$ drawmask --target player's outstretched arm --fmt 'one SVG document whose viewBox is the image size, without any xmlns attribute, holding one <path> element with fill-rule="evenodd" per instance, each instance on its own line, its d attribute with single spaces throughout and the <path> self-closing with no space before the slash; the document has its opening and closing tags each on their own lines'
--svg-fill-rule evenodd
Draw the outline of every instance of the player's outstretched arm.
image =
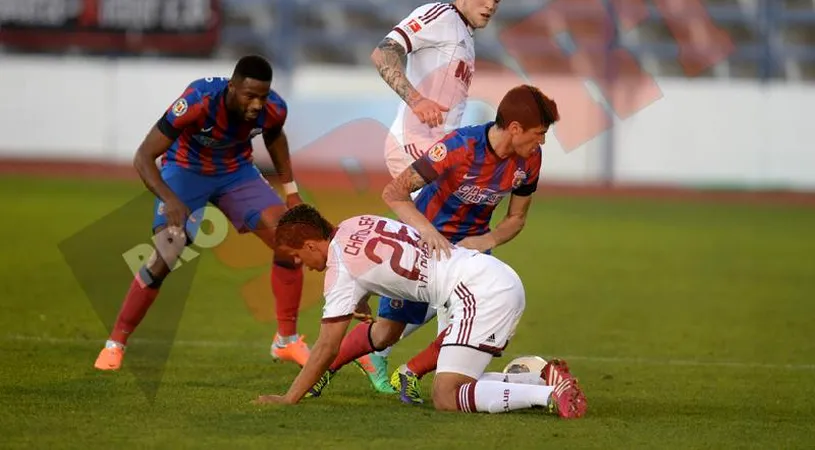
<svg viewBox="0 0 815 450">
<path fill-rule="evenodd" d="M 481 236 L 466 238 L 457 245 L 469 248 L 475 249 L 483 252 L 504 244 L 517 236 L 525 226 L 526 218 L 531 204 L 532 196 L 521 196 L 513 194 L 510 198 L 508 207 L 507 214 L 491 232 Z"/>
<path fill-rule="evenodd" d="M 293 174 L 293 170 L 291 162 L 289 145 L 285 132 L 281 129 L 263 134 L 264 143 L 280 179 L 287 198 L 286 199 L 287 206 L 290 208 L 298 204 L 302 203 Z"/>
<path fill-rule="evenodd" d="M 433 101 L 422 96 L 405 75 L 407 52 L 401 44 L 390 38 L 385 37 L 372 53 L 371 60 L 382 78 L 391 88 L 411 109 L 421 122 L 433 127 L 440 125 L 443 121 L 442 113 L 450 109 L 440 105 Z"/>
<path fill-rule="evenodd" d="M 298 403 L 327 370 L 338 354 L 342 340 L 353 316 L 349 315 L 323 321 L 318 338 L 313 347 L 306 364 L 295 379 L 287 393 L 283 396 L 268 395 L 259 397 L 256 403 L 271 403 L 294 404 Z"/>
<path fill-rule="evenodd" d="M 449 257 L 451 245 L 447 239 L 439 233 L 432 224 L 416 207 L 409 194 L 423 187 L 428 183 L 411 165 L 388 184 L 383 191 L 382 197 L 385 202 L 398 217 L 403 222 L 415 228 L 420 234 L 422 239 L 428 246 L 430 251 L 438 257 L 443 253 Z"/>
</svg>

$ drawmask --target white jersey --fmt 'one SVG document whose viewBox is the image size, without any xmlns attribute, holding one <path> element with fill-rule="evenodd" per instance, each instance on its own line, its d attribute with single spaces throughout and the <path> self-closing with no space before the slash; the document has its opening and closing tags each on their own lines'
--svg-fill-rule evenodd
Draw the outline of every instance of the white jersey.
<svg viewBox="0 0 815 450">
<path fill-rule="evenodd" d="M 445 121 L 442 127 L 431 128 L 421 123 L 404 102 L 400 103 L 397 116 L 389 131 L 401 145 L 415 144 L 419 152 L 426 152 L 430 146 L 449 132 L 460 127 L 466 104 L 470 84 L 475 68 L 475 51 L 473 37 L 474 30 L 454 6 L 447 3 L 431 3 L 418 7 L 386 36 L 402 45 L 407 51 L 406 77 L 422 95 L 451 110 L 445 114 Z"/>
<path fill-rule="evenodd" d="M 427 303 L 436 308 L 444 304 L 450 297 L 469 265 L 468 261 L 477 257 L 492 258 L 477 251 L 454 246 L 451 257 L 439 260 L 431 256 L 426 248 L 419 248 L 419 233 L 411 227 L 391 219 L 372 215 L 353 217 L 342 222 L 330 242 L 324 286 L 325 305 L 323 312 L 323 319 L 346 317 L 354 312 L 358 304 L 372 294 L 398 299 Z"/>
</svg>

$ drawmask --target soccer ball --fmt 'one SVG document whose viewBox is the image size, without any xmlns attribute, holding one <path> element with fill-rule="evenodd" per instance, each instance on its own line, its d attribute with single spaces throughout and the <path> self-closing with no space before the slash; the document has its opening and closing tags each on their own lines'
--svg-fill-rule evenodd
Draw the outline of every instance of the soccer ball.
<svg viewBox="0 0 815 450">
<path fill-rule="evenodd" d="M 514 359 L 503 369 L 503 373 L 540 373 L 548 362 L 539 356 L 529 355 L 527 356 L 522 356 Z"/>
</svg>

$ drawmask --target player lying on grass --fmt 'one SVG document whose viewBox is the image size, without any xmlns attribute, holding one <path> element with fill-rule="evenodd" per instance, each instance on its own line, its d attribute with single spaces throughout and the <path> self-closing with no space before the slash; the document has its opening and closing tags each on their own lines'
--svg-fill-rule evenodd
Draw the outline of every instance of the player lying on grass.
<svg viewBox="0 0 815 450">
<path fill-rule="evenodd" d="M 575 378 L 566 370 L 552 369 L 552 374 L 524 374 L 483 373 L 492 358 L 504 349 L 513 335 L 525 307 L 525 292 L 520 278 L 509 266 L 489 255 L 461 247 L 449 249 L 450 257 L 439 260 L 432 257 L 429 247 L 421 242 L 417 230 L 394 220 L 371 215 L 353 217 L 342 222 L 335 228 L 310 205 L 298 205 L 285 213 L 279 223 L 276 240 L 280 250 L 288 252 L 312 270 L 325 271 L 324 291 L 325 303 L 320 331 L 308 361 L 285 395 L 260 396 L 256 402 L 292 404 L 299 402 L 323 374 L 339 353 L 341 343 L 354 314 L 366 311 L 368 296 L 375 294 L 450 308 L 452 313 L 449 327 L 444 335 L 433 387 L 433 405 L 438 410 L 495 413 L 540 406 L 565 418 L 579 418 L 586 412 L 586 400 Z M 366 340 L 373 349 L 382 348 L 383 337 L 391 332 L 388 323 L 376 321 L 355 329 L 355 339 Z"/>
<path fill-rule="evenodd" d="M 287 207 L 301 203 L 293 177 L 287 139 L 283 129 L 287 114 L 287 104 L 271 87 L 272 67 L 260 56 L 247 56 L 238 61 L 231 78 L 209 78 L 193 81 L 148 133 L 135 155 L 134 165 L 147 188 L 157 196 L 152 228 L 157 249 L 134 278 L 104 349 L 99 354 L 94 366 L 102 371 L 120 369 L 128 339 L 142 320 L 158 294 L 161 286 L 185 246 L 194 240 L 207 202 L 211 202 L 226 215 L 241 233 L 251 231 L 273 249 L 276 221 Z M 272 356 L 304 365 L 308 357 L 308 348 L 295 330 L 303 282 L 302 267 L 290 257 L 276 252 L 271 272 L 272 289 L 275 296 L 278 328 L 271 350 Z M 253 164 L 251 139 L 261 134 L 287 194 L 285 205 Z M 162 168 L 158 170 L 155 160 L 162 155 Z"/>
<path fill-rule="evenodd" d="M 447 133 L 460 127 L 475 67 L 475 51 L 474 38 L 475 30 L 486 27 L 497 11 L 500 0 L 456 0 L 449 3 L 435 2 L 419 6 L 391 30 L 372 53 L 371 60 L 382 78 L 403 101 L 399 106 L 385 146 L 385 163 L 394 179 Z M 387 374 L 387 359 L 390 353 L 390 347 L 380 352 L 375 352 L 358 360 L 363 367 L 368 367 L 368 374 L 375 388 L 380 392 L 393 393 Z M 380 308 L 390 307 L 391 299 L 380 299 Z M 407 336 L 418 327 L 409 325 L 402 334 Z"/>
<path fill-rule="evenodd" d="M 484 252 L 510 241 L 522 231 L 538 181 L 542 159 L 540 147 L 550 126 L 559 120 L 557 104 L 533 86 L 523 85 L 512 89 L 506 94 L 499 105 L 495 121 L 479 126 L 461 128 L 444 138 L 384 189 L 383 198 L 403 222 L 410 224 L 419 231 L 423 241 L 429 243 L 432 251 L 448 253 L 451 243 Z M 437 311 L 426 304 L 386 298 L 380 303 L 377 321 L 387 322 L 394 334 L 387 336 L 387 346 L 403 337 L 407 324 L 417 327 L 431 320 Z M 391 381 L 404 403 L 421 403 L 418 379 L 435 368 L 442 338 L 440 335 L 429 347 L 394 372 Z M 331 366 L 331 375 L 348 362 L 350 357 L 370 350 L 365 342 L 348 338 L 343 344 L 339 357 Z M 494 230 L 490 230 L 490 222 L 495 208 L 505 196 L 510 196 L 507 214 Z M 448 323 L 446 311 L 442 307 L 439 311 L 438 334 L 442 333 Z M 310 392 L 315 397 L 327 386 L 330 376 L 326 375 Z M 421 191 L 414 204 L 409 194 L 417 189 Z"/>
</svg>

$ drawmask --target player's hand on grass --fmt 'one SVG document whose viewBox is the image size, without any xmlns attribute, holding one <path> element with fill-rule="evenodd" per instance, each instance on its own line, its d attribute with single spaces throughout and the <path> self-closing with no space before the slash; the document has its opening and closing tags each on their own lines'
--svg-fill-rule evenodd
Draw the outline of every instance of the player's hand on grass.
<svg viewBox="0 0 815 450">
<path fill-rule="evenodd" d="M 474 236 L 468 237 L 460 241 L 457 245 L 466 248 L 476 250 L 483 253 L 491 249 L 495 246 L 494 240 L 488 235 L 483 235 L 479 236 Z"/>
<path fill-rule="evenodd" d="M 303 201 L 299 194 L 300 193 L 293 193 L 286 196 L 286 204 L 287 208 L 291 209 L 295 206 L 303 203 Z"/>
<path fill-rule="evenodd" d="M 260 395 L 253 403 L 260 405 L 261 404 L 280 404 L 287 405 L 294 404 L 294 402 L 290 401 L 287 397 L 278 395 Z"/>
<path fill-rule="evenodd" d="M 413 114 L 423 123 L 432 128 L 436 127 L 444 123 L 444 113 L 448 112 L 449 108 L 440 105 L 434 101 L 424 97 L 423 97 L 410 105 Z"/>
<path fill-rule="evenodd" d="M 451 256 L 452 244 L 434 228 L 430 228 L 420 232 L 421 239 L 420 240 L 420 244 L 426 245 L 431 256 L 441 260 L 443 255 L 448 258 Z"/>
</svg>

